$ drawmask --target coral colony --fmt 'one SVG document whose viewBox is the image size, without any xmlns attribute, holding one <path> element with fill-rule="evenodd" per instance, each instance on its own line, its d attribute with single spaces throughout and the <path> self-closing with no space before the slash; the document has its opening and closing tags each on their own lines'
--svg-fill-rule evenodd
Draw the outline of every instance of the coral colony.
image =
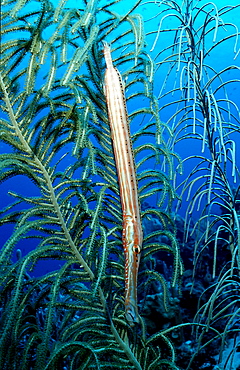
<svg viewBox="0 0 240 370">
<path fill-rule="evenodd" d="M 56 5 L 47 0 L 7 0 L 1 3 L 0 101 L 0 228 L 1 234 L 0 265 L 0 370 L 35 370 L 125 369 L 150 370 L 236 370 L 240 368 L 239 351 L 239 272 L 240 268 L 239 177 L 240 109 L 239 29 L 233 20 L 240 18 L 240 5 L 228 6 L 202 0 L 111 1 L 97 0 L 79 0 L 76 9 L 70 1 L 62 0 Z"/>
</svg>

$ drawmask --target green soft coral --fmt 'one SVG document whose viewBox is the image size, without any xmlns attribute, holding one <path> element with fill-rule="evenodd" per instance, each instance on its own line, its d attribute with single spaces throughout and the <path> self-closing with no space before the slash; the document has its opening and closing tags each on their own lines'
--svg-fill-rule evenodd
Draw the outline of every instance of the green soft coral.
<svg viewBox="0 0 240 370">
<path fill-rule="evenodd" d="M 142 17 L 131 14 L 140 1 L 122 17 L 113 12 L 116 1 L 102 6 L 100 1 L 82 1 L 78 9 L 63 8 L 64 0 L 55 9 L 49 1 L 6 1 L 3 6 L 0 80 L 2 117 L 0 122 L 1 138 L 12 149 L 1 155 L 1 182 L 7 182 L 10 177 L 26 176 L 35 185 L 35 196 L 9 192 L 15 201 L 1 212 L 0 225 L 14 224 L 14 230 L 1 251 L 1 300 L 2 304 L 0 358 L 0 369 L 53 369 L 67 367 L 78 369 L 102 368 L 155 369 L 162 365 L 169 369 L 174 368 L 174 350 L 170 342 L 164 337 L 164 355 L 154 341 L 162 335 L 147 338 L 143 319 L 136 339 L 136 330 L 129 327 L 124 318 L 124 265 L 121 241 L 121 212 L 118 187 L 102 84 L 104 65 L 100 41 L 107 38 L 111 43 L 115 62 L 127 78 L 127 100 L 145 97 L 144 107 L 130 113 L 135 155 L 140 158 L 137 164 L 141 201 L 159 192 L 161 209 L 150 209 L 143 214 L 143 218 L 153 213 L 164 228 L 147 236 L 142 261 L 143 282 L 139 287 L 140 291 L 157 283 L 163 286 L 167 297 L 167 285 L 163 276 L 144 267 L 151 255 L 162 249 L 173 255 L 174 260 L 173 283 L 177 283 L 182 268 L 173 223 L 168 211 L 175 195 L 170 181 L 173 171 L 174 153 L 168 149 L 161 135 L 162 130 L 156 100 L 153 94 L 153 64 L 150 57 L 144 50 L 144 37 Z M 40 260 L 60 260 L 62 267 L 39 278 L 34 278 L 34 269 Z M 30 240 L 34 241 L 34 248 L 15 263 L 11 262 L 20 242 L 30 245 Z M 153 242 L 154 237 L 164 235 L 169 241 L 164 244 Z M 166 160 L 166 173 L 157 169 L 162 160 Z M 145 172 L 144 165 L 151 163 L 151 171 Z M 146 144 L 141 143 L 141 135 L 145 135 Z M 142 121 L 142 128 L 136 123 Z"/>
</svg>

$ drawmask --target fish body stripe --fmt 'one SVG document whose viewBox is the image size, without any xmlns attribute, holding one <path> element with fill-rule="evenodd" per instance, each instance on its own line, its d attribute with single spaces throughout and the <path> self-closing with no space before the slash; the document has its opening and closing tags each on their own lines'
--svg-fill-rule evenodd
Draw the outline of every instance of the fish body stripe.
<svg viewBox="0 0 240 370">
<path fill-rule="evenodd" d="M 123 218 L 123 226 L 122 237 L 125 260 L 125 311 L 128 322 L 133 326 L 135 322 L 139 322 L 137 304 L 137 278 L 139 266 L 143 235 L 140 215 L 140 211 L 138 195 L 138 189 L 136 175 L 134 159 L 129 129 L 128 116 L 124 89 L 121 76 L 118 70 L 113 65 L 110 48 L 108 44 L 104 41 L 104 55 L 106 63 L 105 80 L 105 85 L 104 87 L 107 105 L 112 142 L 118 177 Z"/>
</svg>

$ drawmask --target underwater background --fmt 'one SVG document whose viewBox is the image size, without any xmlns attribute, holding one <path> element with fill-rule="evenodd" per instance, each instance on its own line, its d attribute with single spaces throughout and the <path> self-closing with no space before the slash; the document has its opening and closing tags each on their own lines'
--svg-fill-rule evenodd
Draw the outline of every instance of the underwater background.
<svg viewBox="0 0 240 370">
<path fill-rule="evenodd" d="M 47 1 L 1 1 L 0 120 L 0 307 L 0 369 L 182 369 L 236 370 L 240 368 L 239 304 L 240 234 L 239 218 L 240 68 L 240 4 L 236 1 L 206 1 L 202 0 L 156 1 L 110 1 L 92 0 L 51 2 Z M 103 53 L 103 40 L 111 45 L 113 60 L 123 79 L 138 181 L 144 239 L 138 281 L 138 302 L 141 323 L 131 327 L 125 318 L 124 295 L 124 258 L 121 239 L 122 213 L 104 89 L 105 63 Z"/>
</svg>

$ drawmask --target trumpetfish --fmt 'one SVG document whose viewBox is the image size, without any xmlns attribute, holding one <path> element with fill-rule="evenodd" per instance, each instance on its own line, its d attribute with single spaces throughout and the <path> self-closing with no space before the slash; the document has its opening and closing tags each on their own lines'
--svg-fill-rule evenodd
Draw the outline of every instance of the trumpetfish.
<svg viewBox="0 0 240 370">
<path fill-rule="evenodd" d="M 133 152 L 131 142 L 125 93 L 121 76 L 117 68 L 113 65 L 110 47 L 107 42 L 103 42 L 104 48 L 103 52 L 105 57 L 106 67 L 104 85 L 104 92 L 106 100 L 111 136 L 118 178 L 123 219 L 122 232 L 122 238 L 125 260 L 125 315 L 128 322 L 133 327 L 135 323 L 139 323 L 139 319 L 137 303 L 137 280 L 143 237 L 138 194 L 138 189 Z"/>
</svg>

